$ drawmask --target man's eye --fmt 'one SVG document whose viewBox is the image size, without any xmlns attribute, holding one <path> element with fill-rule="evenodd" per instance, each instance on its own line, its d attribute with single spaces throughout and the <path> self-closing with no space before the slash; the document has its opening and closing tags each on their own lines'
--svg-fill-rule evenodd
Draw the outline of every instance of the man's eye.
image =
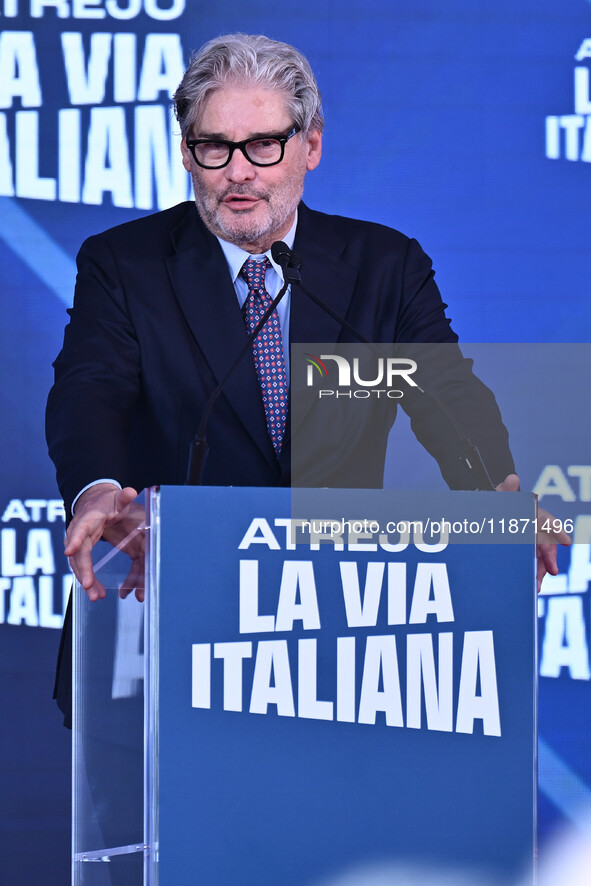
<svg viewBox="0 0 591 886">
<path fill-rule="evenodd" d="M 208 142 L 202 144 L 198 146 L 199 150 L 207 153 L 211 155 L 217 154 L 221 154 L 226 153 L 228 149 L 226 145 L 222 143 L 214 142 Z"/>
<path fill-rule="evenodd" d="M 272 138 L 260 139 L 248 143 L 247 150 L 250 154 L 261 157 L 271 157 L 281 151 L 280 143 L 277 140 Z"/>
</svg>

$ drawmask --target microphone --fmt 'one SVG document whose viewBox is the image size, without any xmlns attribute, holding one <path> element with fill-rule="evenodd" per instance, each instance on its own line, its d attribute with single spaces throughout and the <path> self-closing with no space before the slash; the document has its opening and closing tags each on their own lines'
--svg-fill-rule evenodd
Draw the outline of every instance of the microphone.
<svg viewBox="0 0 591 886">
<path fill-rule="evenodd" d="M 476 489 L 484 491 L 494 491 L 495 487 L 477 446 L 471 442 L 443 401 L 417 384 L 415 389 L 431 402 L 434 407 L 447 419 L 454 431 L 460 444 L 461 451 L 457 458 L 466 468 L 476 484 Z M 346 320 L 334 311 L 305 287 L 300 277 L 301 259 L 282 241 L 278 241 L 271 246 L 271 252 L 274 260 L 282 268 L 285 280 L 298 285 L 309 299 L 355 337 L 360 342 L 369 346 L 373 353 L 380 358 L 384 356 L 376 346 L 368 340 Z"/>
<path fill-rule="evenodd" d="M 301 283 L 300 271 L 301 265 L 301 261 L 293 251 L 282 241 L 277 241 L 271 245 L 271 253 L 274 261 L 282 268 L 284 279 L 290 283 Z"/>
<path fill-rule="evenodd" d="M 251 347 L 253 342 L 285 294 L 291 282 L 284 272 L 284 283 L 279 292 L 267 309 L 254 329 L 248 336 L 244 345 L 237 357 L 212 393 L 203 412 L 198 431 L 191 444 L 185 485 L 201 485 L 201 481 L 203 469 L 208 450 L 206 434 L 208 421 L 213 408 L 223 390 L 226 383 L 232 375 L 241 361 L 244 355 Z M 287 250 L 289 248 L 284 244 L 280 244 Z M 273 247 L 278 244 L 273 244 L 272 251 L 273 255 Z"/>
</svg>

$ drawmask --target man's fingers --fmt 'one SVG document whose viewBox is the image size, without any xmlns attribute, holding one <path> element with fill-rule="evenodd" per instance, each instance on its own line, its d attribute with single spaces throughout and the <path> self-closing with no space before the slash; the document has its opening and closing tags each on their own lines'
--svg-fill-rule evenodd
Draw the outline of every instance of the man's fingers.
<svg viewBox="0 0 591 886">
<path fill-rule="evenodd" d="M 71 556 L 77 553 L 86 538 L 90 538 L 93 545 L 100 539 L 106 526 L 121 519 L 126 509 L 137 497 L 137 491 L 130 486 L 120 490 L 115 487 L 111 486 L 107 488 L 103 487 L 89 490 L 85 498 L 82 498 L 66 534 L 65 547 L 66 556 Z"/>
<path fill-rule="evenodd" d="M 134 590 L 136 598 L 139 602 L 143 602 L 144 598 L 144 555 L 142 550 L 138 557 L 132 560 L 131 568 L 119 590 L 119 595 L 123 600 Z"/>
<path fill-rule="evenodd" d="M 504 480 L 504 481 L 495 487 L 496 491 L 519 491 L 519 479 L 518 475 L 514 474 L 509 474 Z"/>
<path fill-rule="evenodd" d="M 80 551 L 76 555 L 69 558 L 70 565 L 75 576 L 86 592 L 91 602 L 106 597 L 106 591 L 101 582 L 97 580 L 94 572 L 91 554 L 92 546 L 87 538 Z"/>
<path fill-rule="evenodd" d="M 557 548 L 555 543 L 542 543 L 537 545 L 537 555 L 539 564 L 543 565 L 546 571 L 554 576 L 558 573 L 557 556 Z"/>
<path fill-rule="evenodd" d="M 550 514 L 543 509 L 539 508 L 537 525 L 540 527 L 550 525 L 550 531 L 538 531 L 536 552 L 537 556 L 537 581 L 538 591 L 540 591 L 542 580 L 547 573 L 554 575 L 558 575 L 557 552 L 557 543 L 568 547 L 572 542 L 570 536 L 562 528 L 561 521 L 554 520 Z M 519 477 L 515 474 L 510 474 L 496 487 L 496 491 L 519 491 Z"/>
<path fill-rule="evenodd" d="M 537 562 L 537 586 L 538 592 L 540 592 L 543 579 L 546 574 L 558 575 L 557 552 L 556 544 L 550 543 L 543 543 L 536 546 Z"/>
<path fill-rule="evenodd" d="M 102 583 L 96 578 L 92 561 L 92 548 L 101 537 L 108 537 L 112 544 L 117 545 L 120 540 L 119 536 L 130 534 L 125 525 L 126 516 L 129 512 L 129 507 L 137 497 L 137 491 L 130 486 L 120 490 L 112 484 L 99 484 L 90 489 L 81 496 L 73 519 L 67 531 L 65 539 L 65 552 L 75 576 L 86 592 L 91 602 L 106 597 L 106 591 Z M 128 592 L 140 582 L 136 580 Z M 143 538 L 140 546 L 143 552 Z"/>
<path fill-rule="evenodd" d="M 101 536 L 104 525 L 104 519 L 99 518 L 95 515 L 90 515 L 87 519 L 81 519 L 77 522 L 73 521 L 70 525 L 66 534 L 64 552 L 67 557 L 75 556 L 83 547 L 88 540 L 92 547 Z"/>
<path fill-rule="evenodd" d="M 122 510 L 138 497 L 137 491 L 131 487 L 125 487 L 116 493 L 115 509 L 117 513 Z"/>
</svg>

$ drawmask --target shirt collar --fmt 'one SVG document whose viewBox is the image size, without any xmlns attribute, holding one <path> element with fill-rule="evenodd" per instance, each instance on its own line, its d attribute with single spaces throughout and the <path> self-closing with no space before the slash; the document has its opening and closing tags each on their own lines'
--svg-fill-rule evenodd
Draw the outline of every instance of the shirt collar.
<svg viewBox="0 0 591 886">
<path fill-rule="evenodd" d="M 245 261 L 251 257 L 257 259 L 266 256 L 279 277 L 283 280 L 283 272 L 280 266 L 273 260 L 270 249 L 264 254 L 252 255 L 234 244 L 217 237 L 226 259 L 231 275 L 233 283 L 235 282 Z M 291 249 L 293 248 L 298 218 L 297 208 L 296 210 L 293 223 L 290 229 L 283 239 L 283 242 Z"/>
</svg>

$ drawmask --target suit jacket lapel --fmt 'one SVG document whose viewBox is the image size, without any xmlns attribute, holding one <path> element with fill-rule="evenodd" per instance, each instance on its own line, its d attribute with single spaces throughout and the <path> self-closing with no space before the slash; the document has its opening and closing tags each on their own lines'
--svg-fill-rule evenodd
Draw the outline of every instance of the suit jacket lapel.
<svg viewBox="0 0 591 886">
<path fill-rule="evenodd" d="M 304 204 L 300 204 L 298 212 L 298 224 L 294 246 L 294 250 L 302 259 L 302 279 L 306 288 L 342 317 L 346 315 L 358 276 L 357 269 L 346 264 L 343 258 L 346 243 L 327 226 L 322 224 L 323 216 L 308 209 Z M 290 329 L 291 342 L 333 343 L 339 340 L 341 335 L 341 325 L 316 305 L 297 287 L 292 287 Z"/>
<path fill-rule="evenodd" d="M 322 223 L 324 217 L 308 209 L 304 204 L 300 204 L 294 250 L 302 259 L 301 276 L 306 288 L 340 316 L 345 318 L 358 279 L 358 269 L 347 264 L 343 257 L 346 243 L 329 226 Z M 292 286 L 290 317 L 290 342 L 311 344 L 311 353 L 319 354 L 319 349 L 316 344 L 332 344 L 342 339 L 342 326 L 312 301 L 298 286 Z M 296 409 L 291 409 L 291 431 L 293 437 L 313 403 L 311 396 L 304 396 Z M 295 383 L 295 373 L 304 373 L 304 367 L 291 365 L 292 391 L 304 390 L 301 384 Z M 344 332 L 348 340 L 349 334 Z"/>
<path fill-rule="evenodd" d="M 170 278 L 176 298 L 193 336 L 204 355 L 217 382 L 221 381 L 245 344 L 248 335 L 223 253 L 216 238 L 201 223 L 196 208 L 192 205 L 185 221 L 171 233 L 175 252 L 167 261 Z M 242 361 L 224 385 L 223 394 L 249 433 L 271 464 L 276 464 L 275 454 L 267 430 L 259 383 L 251 354 L 248 350 Z"/>
</svg>

